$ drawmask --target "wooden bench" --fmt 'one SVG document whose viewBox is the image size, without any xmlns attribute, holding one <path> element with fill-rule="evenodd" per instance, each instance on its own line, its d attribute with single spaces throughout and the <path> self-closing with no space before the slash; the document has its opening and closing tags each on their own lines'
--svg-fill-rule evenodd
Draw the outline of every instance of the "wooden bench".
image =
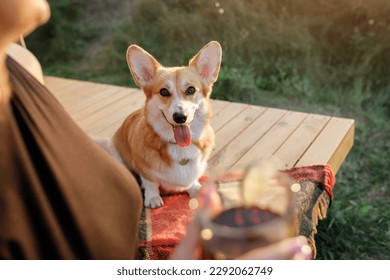
<svg viewBox="0 0 390 280">
<path fill-rule="evenodd" d="M 217 100 L 212 100 L 213 114 L 212 125 L 216 133 L 216 145 L 209 162 L 209 171 L 224 169 L 233 169 L 255 160 L 278 159 L 281 163 L 280 168 L 318 164 L 330 164 L 334 172 L 338 171 L 353 145 L 354 137 L 354 120 L 336 117 L 298 112 L 285 110 Z M 110 138 L 128 114 L 142 106 L 145 100 L 144 94 L 138 89 L 105 84 L 46 76 L 45 81 L 46 86 L 50 89 L 77 123 L 90 135 Z"/>
</svg>

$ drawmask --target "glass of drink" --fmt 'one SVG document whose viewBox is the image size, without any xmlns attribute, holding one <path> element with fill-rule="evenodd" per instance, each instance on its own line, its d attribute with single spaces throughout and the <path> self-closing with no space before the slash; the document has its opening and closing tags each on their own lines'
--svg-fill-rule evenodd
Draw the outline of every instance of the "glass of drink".
<svg viewBox="0 0 390 280">
<path fill-rule="evenodd" d="M 200 238 L 202 247 L 207 255 L 215 259 L 233 259 L 252 249 L 270 244 L 292 236 L 296 236 L 295 197 L 295 193 L 300 190 L 300 185 L 292 181 L 286 174 L 267 164 L 253 164 L 241 170 L 224 173 L 209 179 L 205 184 L 197 198 L 196 220 L 200 229 Z"/>
</svg>

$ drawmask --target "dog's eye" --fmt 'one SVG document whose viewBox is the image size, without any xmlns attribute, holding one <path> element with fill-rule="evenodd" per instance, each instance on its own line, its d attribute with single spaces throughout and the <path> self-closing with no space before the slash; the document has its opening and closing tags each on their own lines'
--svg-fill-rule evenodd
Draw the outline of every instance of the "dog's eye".
<svg viewBox="0 0 390 280">
<path fill-rule="evenodd" d="M 169 97 L 171 95 L 169 91 L 165 88 L 161 88 L 159 92 L 161 96 L 165 97 Z"/>
<path fill-rule="evenodd" d="M 186 93 L 187 95 L 191 95 L 195 94 L 196 90 L 193 86 L 191 86 L 187 88 Z"/>
</svg>

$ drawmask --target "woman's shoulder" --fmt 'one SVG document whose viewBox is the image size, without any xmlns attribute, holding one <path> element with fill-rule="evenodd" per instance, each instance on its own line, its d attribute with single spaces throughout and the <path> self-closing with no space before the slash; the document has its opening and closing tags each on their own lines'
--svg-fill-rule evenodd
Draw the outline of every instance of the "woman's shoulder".
<svg viewBox="0 0 390 280">
<path fill-rule="evenodd" d="M 24 68 L 42 84 L 44 84 L 44 78 L 42 68 L 40 63 L 33 53 L 32 53 L 27 49 L 20 45 L 15 43 L 12 43 L 7 50 L 7 55 L 8 55 L 17 62 Z"/>
</svg>

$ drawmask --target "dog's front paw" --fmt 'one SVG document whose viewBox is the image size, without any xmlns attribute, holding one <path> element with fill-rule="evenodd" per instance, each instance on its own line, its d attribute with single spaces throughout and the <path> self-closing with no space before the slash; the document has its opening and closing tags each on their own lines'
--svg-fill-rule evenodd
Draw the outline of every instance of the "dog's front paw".
<svg viewBox="0 0 390 280">
<path fill-rule="evenodd" d="M 144 206 L 148 208 L 158 208 L 164 205 L 163 198 L 162 200 L 161 196 L 156 196 L 149 198 L 145 198 L 144 202 Z"/>
<path fill-rule="evenodd" d="M 194 183 L 190 189 L 188 189 L 188 191 L 190 198 L 194 198 L 198 195 L 197 194 L 202 187 L 202 185 L 197 181 L 195 182 Z"/>
<path fill-rule="evenodd" d="M 141 175 L 142 186 L 145 190 L 144 197 L 144 206 L 148 208 L 156 208 L 160 207 L 165 204 L 164 203 L 160 195 L 159 194 L 159 184 L 155 182 L 147 180 Z"/>
</svg>

